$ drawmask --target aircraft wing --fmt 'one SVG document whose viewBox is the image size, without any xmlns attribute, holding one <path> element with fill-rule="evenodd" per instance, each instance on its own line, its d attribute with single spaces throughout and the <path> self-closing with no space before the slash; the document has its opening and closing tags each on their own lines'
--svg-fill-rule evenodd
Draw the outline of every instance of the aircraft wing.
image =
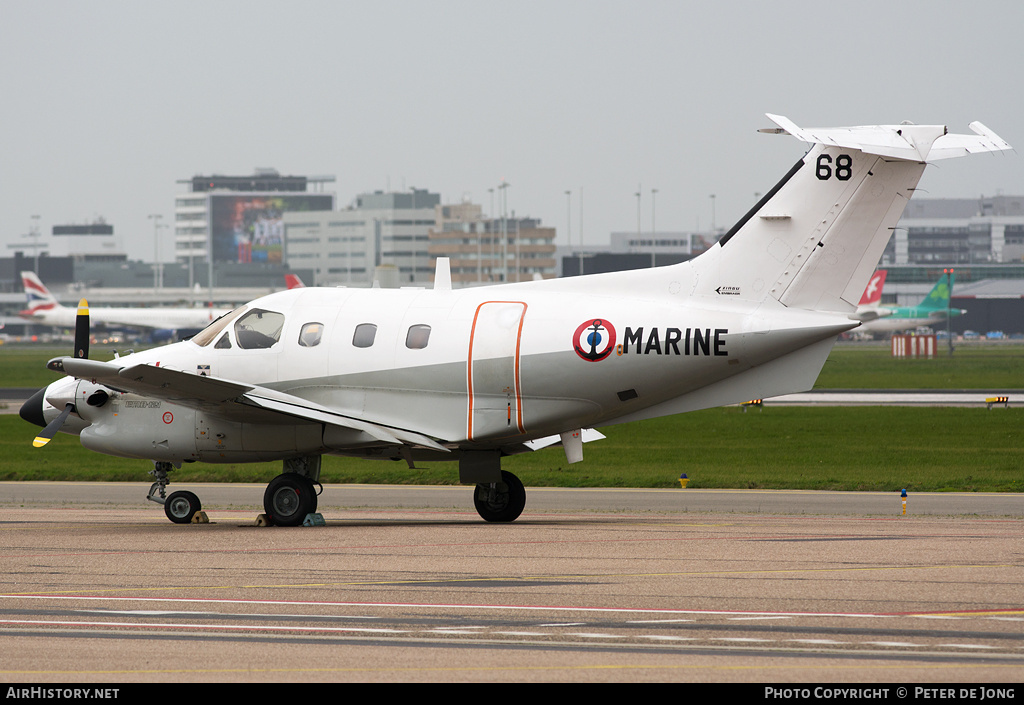
<svg viewBox="0 0 1024 705">
<path fill-rule="evenodd" d="M 230 419 L 260 423 L 281 422 L 285 417 L 317 423 L 330 424 L 361 431 L 378 440 L 388 443 L 419 446 L 445 452 L 451 452 L 435 440 L 414 431 L 384 425 L 352 417 L 306 399 L 258 385 L 247 384 L 145 364 L 123 367 L 107 362 L 67 357 L 50 361 L 48 367 L 80 379 L 87 379 L 117 391 L 133 393 L 165 400 L 193 408 L 219 413 Z"/>
</svg>

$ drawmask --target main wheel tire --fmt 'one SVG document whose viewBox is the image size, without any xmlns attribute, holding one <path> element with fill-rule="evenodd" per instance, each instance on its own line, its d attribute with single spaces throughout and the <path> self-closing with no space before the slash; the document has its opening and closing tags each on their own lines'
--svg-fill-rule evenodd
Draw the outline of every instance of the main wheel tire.
<svg viewBox="0 0 1024 705">
<path fill-rule="evenodd" d="M 481 517 L 488 522 L 510 522 L 519 517 L 525 507 L 526 499 L 525 489 L 521 481 L 512 473 L 505 471 L 501 471 L 501 483 L 477 484 L 474 494 L 474 502 L 476 509 Z"/>
<path fill-rule="evenodd" d="M 276 477 L 269 483 L 264 495 L 264 505 L 265 513 L 273 524 L 281 526 L 300 526 L 307 515 L 316 511 L 317 497 L 313 482 L 307 477 L 293 473 L 285 473 Z"/>
<path fill-rule="evenodd" d="M 176 491 L 169 495 L 164 504 L 165 514 L 172 522 L 180 524 L 187 524 L 191 522 L 195 514 L 201 510 L 201 504 L 199 499 L 194 493 L 187 491 Z"/>
</svg>

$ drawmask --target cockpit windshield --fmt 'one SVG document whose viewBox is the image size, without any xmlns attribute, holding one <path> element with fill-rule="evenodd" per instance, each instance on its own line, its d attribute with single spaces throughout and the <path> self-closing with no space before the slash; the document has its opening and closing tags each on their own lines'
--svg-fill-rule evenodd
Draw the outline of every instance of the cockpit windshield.
<svg viewBox="0 0 1024 705">
<path fill-rule="evenodd" d="M 264 349 L 272 347 L 279 341 L 284 323 L 284 314 L 262 309 L 252 309 L 237 319 L 234 325 L 235 340 L 241 349 Z"/>
<path fill-rule="evenodd" d="M 218 318 L 197 334 L 191 338 L 192 342 L 203 347 L 208 346 L 226 326 L 246 310 L 246 306 L 242 306 Z"/>
</svg>

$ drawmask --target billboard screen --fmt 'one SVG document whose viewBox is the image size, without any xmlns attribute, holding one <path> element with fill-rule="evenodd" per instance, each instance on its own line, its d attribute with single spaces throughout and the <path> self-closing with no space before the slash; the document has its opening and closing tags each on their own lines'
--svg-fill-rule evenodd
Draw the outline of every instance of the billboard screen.
<svg viewBox="0 0 1024 705">
<path fill-rule="evenodd" d="M 232 262 L 280 264 L 283 259 L 283 212 L 306 211 L 328 211 L 334 209 L 334 196 L 329 194 L 284 195 L 275 194 L 214 194 L 210 196 L 210 216 L 213 258 L 215 262 Z"/>
</svg>

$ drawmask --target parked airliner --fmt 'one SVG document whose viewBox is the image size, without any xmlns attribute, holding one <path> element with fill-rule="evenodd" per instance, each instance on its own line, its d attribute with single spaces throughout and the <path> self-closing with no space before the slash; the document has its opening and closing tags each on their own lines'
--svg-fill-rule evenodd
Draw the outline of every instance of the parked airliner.
<svg viewBox="0 0 1024 705">
<path fill-rule="evenodd" d="M 228 311 L 209 307 L 193 308 L 151 306 L 141 307 L 95 307 L 91 309 L 91 321 L 110 326 L 121 326 L 150 329 L 187 330 L 200 330 Z M 62 327 L 75 327 L 76 308 L 63 306 L 33 271 L 20 272 L 27 300 L 27 308 L 19 313 L 21 317 L 41 324 Z"/>
</svg>

